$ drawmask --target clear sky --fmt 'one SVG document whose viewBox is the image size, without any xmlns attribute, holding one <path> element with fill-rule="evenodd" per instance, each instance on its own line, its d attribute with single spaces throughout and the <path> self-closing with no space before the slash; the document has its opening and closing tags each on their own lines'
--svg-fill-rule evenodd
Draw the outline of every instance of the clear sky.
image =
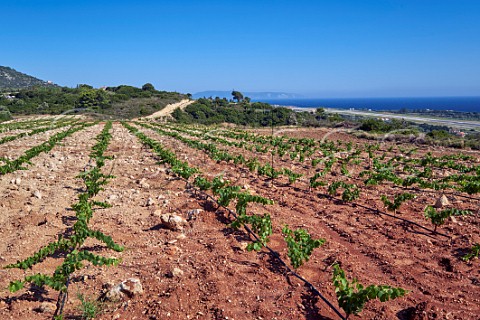
<svg viewBox="0 0 480 320">
<path fill-rule="evenodd" d="M 321 97 L 423 96 L 443 96 L 480 95 L 480 0 L 324 0 L 310 1 L 300 0 L 186 1 L 129 1 L 117 0 L 53 1 L 0 0 L 2 11 L 0 22 L 0 65 L 9 66 L 28 74 L 66 86 L 88 83 L 95 86 L 128 84 L 138 86 L 150 81 L 158 89 L 193 93 L 206 90 L 274 91 L 292 92 Z"/>
</svg>

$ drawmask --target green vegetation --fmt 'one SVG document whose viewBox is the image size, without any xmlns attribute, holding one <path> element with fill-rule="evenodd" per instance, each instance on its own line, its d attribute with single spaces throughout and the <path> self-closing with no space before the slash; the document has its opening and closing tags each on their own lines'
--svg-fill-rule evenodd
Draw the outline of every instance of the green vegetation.
<svg viewBox="0 0 480 320">
<path fill-rule="evenodd" d="M 256 215 L 256 214 L 249 216 L 245 214 L 242 214 L 230 225 L 237 230 L 240 226 L 250 224 L 253 232 L 257 234 L 260 240 L 259 241 L 255 241 L 247 245 L 247 250 L 250 251 L 254 250 L 256 251 L 260 251 L 264 245 L 265 247 L 269 241 L 269 237 L 272 233 L 272 225 L 270 215 L 266 214 L 262 215 Z"/>
<path fill-rule="evenodd" d="M 44 87 L 49 86 L 51 87 L 55 85 L 28 75 L 17 71 L 11 68 L 3 66 L 0 66 L 0 91 L 5 91 L 7 92 L 13 90 L 26 88 L 30 88 L 36 86 L 42 86 Z"/>
<path fill-rule="evenodd" d="M 437 227 L 444 224 L 445 220 L 450 217 L 453 216 L 457 216 L 468 215 L 472 214 L 472 212 L 467 210 L 460 210 L 452 208 L 443 210 L 442 211 L 438 211 L 433 207 L 429 205 L 425 208 L 424 213 L 426 218 L 430 220 L 434 226 L 434 231 L 436 231 Z"/>
<path fill-rule="evenodd" d="M 86 298 L 83 294 L 79 293 L 78 292 L 77 297 L 81 304 L 80 303 L 79 310 L 81 311 L 82 315 L 81 315 L 83 319 L 88 320 L 94 319 L 95 317 L 101 313 L 102 309 L 102 303 L 96 300 Z"/>
<path fill-rule="evenodd" d="M 282 233 L 284 234 L 288 249 L 288 253 L 287 254 L 290 259 L 292 266 L 296 269 L 302 265 L 306 261 L 308 261 L 314 249 L 319 247 L 327 241 L 323 238 L 319 239 L 312 239 L 310 235 L 306 230 L 302 229 L 298 229 L 293 232 L 286 224 L 282 229 Z"/>
<path fill-rule="evenodd" d="M 0 122 L 7 121 L 12 119 L 12 116 L 9 110 L 6 106 L 0 106 Z"/>
<path fill-rule="evenodd" d="M 345 273 L 338 264 L 334 264 L 333 282 L 339 305 L 347 314 L 347 318 L 352 314 L 357 315 L 362 311 L 365 305 L 369 300 L 378 299 L 383 302 L 401 297 L 408 293 L 407 290 L 400 288 L 396 288 L 385 285 L 372 285 L 365 287 L 354 278 L 350 283 L 347 279 Z"/>
<path fill-rule="evenodd" d="M 43 274 L 39 273 L 25 276 L 23 280 L 12 281 L 9 285 L 10 292 L 15 292 L 23 288 L 26 283 L 31 283 L 41 287 L 48 286 L 55 290 L 60 291 L 55 316 L 61 316 L 63 312 L 63 307 L 67 298 L 71 274 L 84 267 L 84 261 L 88 261 L 95 266 L 112 265 L 118 264 L 119 260 L 115 258 L 106 258 L 95 254 L 83 245 L 88 238 L 94 238 L 104 243 L 107 248 L 119 252 L 123 251 L 123 247 L 115 243 L 111 237 L 98 230 L 94 230 L 89 227 L 89 222 L 93 215 L 95 207 L 108 208 L 108 203 L 92 200 L 103 188 L 113 176 L 102 174 L 101 169 L 105 164 L 105 160 L 110 158 L 103 155 L 111 138 L 110 131 L 112 123 L 108 122 L 96 139 L 97 143 L 92 149 L 90 156 L 95 162 L 95 166 L 89 170 L 84 171 L 78 176 L 84 180 L 86 190 L 78 196 L 78 202 L 72 205 L 77 220 L 72 228 L 73 232 L 67 236 L 59 235 L 58 240 L 43 247 L 31 256 L 23 260 L 6 266 L 6 268 L 18 268 L 24 270 L 30 269 L 35 265 L 42 262 L 46 258 L 54 255 L 63 254 L 63 261 L 55 270 L 52 275 Z"/>
<path fill-rule="evenodd" d="M 233 100 L 236 100 L 237 102 L 241 102 L 244 98 L 243 94 L 241 92 L 237 91 L 233 90 L 235 91 L 232 91 Z"/>
<path fill-rule="evenodd" d="M 406 129 L 410 127 L 410 124 L 405 121 L 397 120 L 399 119 L 393 119 L 390 121 L 384 121 L 380 119 L 373 118 L 369 118 L 362 121 L 359 129 L 365 131 L 369 132 L 369 131 L 377 133 L 386 133 L 391 132 L 395 130 Z"/>
<path fill-rule="evenodd" d="M 199 99 L 194 103 L 188 106 L 183 110 L 178 109 L 174 111 L 172 115 L 178 122 L 185 123 L 198 123 L 207 125 L 224 123 L 225 122 L 240 125 L 258 126 L 299 125 L 319 125 L 317 119 L 324 119 L 320 116 L 306 112 L 296 112 L 288 108 L 280 107 L 273 107 L 267 103 L 255 102 L 251 103 L 247 98 L 243 99 L 237 93 L 236 97 L 237 103 L 229 102 L 226 98 L 221 99 L 219 98 L 209 99 L 203 98 Z"/>
<path fill-rule="evenodd" d="M 0 94 L 0 105 L 4 105 L 13 114 L 46 114 L 77 113 L 91 113 L 100 114 L 117 118 L 128 118 L 144 116 L 160 110 L 168 104 L 177 102 L 188 97 L 174 92 L 158 91 L 150 84 L 146 84 L 141 88 L 123 85 L 115 87 L 109 87 L 102 89 L 95 89 L 88 85 L 80 85 L 75 88 L 59 87 L 37 87 L 21 89 L 14 93 L 8 98 Z"/>
<path fill-rule="evenodd" d="M 470 250 L 470 252 L 461 258 L 465 261 L 469 261 L 474 258 L 479 258 L 480 250 L 480 243 L 475 243 Z"/>
<path fill-rule="evenodd" d="M 408 193 L 402 193 L 394 196 L 393 202 L 389 200 L 387 196 L 382 194 L 381 199 L 388 211 L 394 211 L 394 214 L 396 214 L 402 203 L 408 200 L 414 199 L 416 197 L 412 194 Z"/>
<path fill-rule="evenodd" d="M 79 131 L 88 126 L 91 126 L 95 123 L 84 123 L 77 126 L 73 126 L 69 129 L 65 131 L 56 134 L 50 137 L 47 141 L 43 143 L 26 150 L 24 154 L 16 159 L 11 161 L 4 159 L 2 160 L 7 164 L 0 166 L 0 175 L 2 175 L 16 171 L 24 169 L 25 168 L 21 166 L 26 163 L 30 163 L 30 160 L 35 157 L 39 154 L 43 152 L 49 152 L 55 145 L 68 136 L 69 136 L 78 131 Z"/>
<path fill-rule="evenodd" d="M 352 201 L 358 198 L 360 194 L 360 192 L 358 188 L 355 184 L 349 184 L 342 181 L 335 181 L 330 184 L 328 188 L 328 193 L 334 197 L 337 193 L 338 188 L 343 188 L 344 190 L 342 194 L 342 200 L 348 202 Z"/>
<path fill-rule="evenodd" d="M 470 148 L 480 150 L 480 132 L 470 129 L 463 132 L 455 130 L 443 125 L 421 124 L 403 121 L 396 119 L 388 120 L 384 120 L 372 118 L 368 118 L 360 121 L 359 131 L 355 134 L 359 137 L 363 138 L 379 140 L 393 140 L 401 142 L 414 142 L 422 144 L 436 145 L 457 148 Z"/>
<path fill-rule="evenodd" d="M 75 123 L 71 121 L 67 121 L 59 120 L 58 122 L 49 126 L 45 127 L 40 127 L 36 129 L 34 129 L 30 131 L 23 132 L 15 135 L 5 136 L 2 138 L 0 138 L 0 144 L 6 143 L 12 141 L 28 136 L 30 136 L 49 131 L 53 130 L 70 125 L 74 124 Z"/>
</svg>

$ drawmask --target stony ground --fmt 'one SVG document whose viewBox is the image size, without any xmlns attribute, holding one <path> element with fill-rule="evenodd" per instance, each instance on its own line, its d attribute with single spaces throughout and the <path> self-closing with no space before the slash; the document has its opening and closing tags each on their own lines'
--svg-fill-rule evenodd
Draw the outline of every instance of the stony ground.
<svg viewBox="0 0 480 320">
<path fill-rule="evenodd" d="M 158 158 L 117 122 L 112 129 L 113 137 L 106 154 L 115 156 L 103 169 L 115 176 L 98 198 L 112 204 L 111 208 L 97 210 L 91 222 L 93 229 L 101 230 L 127 249 L 121 253 L 112 253 L 93 241 L 85 244 L 98 254 L 122 258 L 118 267 L 87 267 L 75 274 L 69 289 L 70 295 L 65 311 L 68 319 L 79 319 L 81 314 L 77 294 L 81 293 L 93 301 L 101 294 L 106 284 L 117 284 L 129 278 L 139 278 L 144 292 L 118 301 L 103 304 L 99 319 L 338 319 L 335 314 L 296 279 L 285 272 L 274 258 L 265 251 L 257 253 L 244 250 L 250 238 L 243 232 L 230 229 L 231 217 L 208 199 L 187 189 L 185 183 L 171 175 L 168 166 L 158 163 Z M 471 243 L 480 241 L 478 216 L 462 217 L 448 223 L 441 231 L 450 237 L 443 237 L 387 217 L 374 214 L 361 207 L 325 198 L 322 190 L 310 192 L 304 183 L 298 182 L 292 187 L 280 181 L 272 185 L 241 167 L 212 161 L 201 153 L 171 138 L 163 137 L 152 131 L 142 129 L 147 135 L 160 141 L 192 166 L 196 166 L 212 177 L 220 174 L 255 193 L 275 200 L 275 206 L 250 206 L 251 212 L 271 214 L 275 232 L 269 244 L 287 261 L 286 250 L 281 234 L 283 224 L 307 229 L 314 237 L 327 239 L 326 244 L 315 251 L 308 263 L 298 269 L 298 273 L 310 281 L 331 301 L 337 305 L 331 280 L 333 262 L 339 262 L 349 277 L 355 276 L 364 284 L 386 284 L 402 287 L 411 291 L 407 296 L 384 304 L 377 301 L 369 302 L 358 319 L 478 319 L 480 312 L 480 275 L 477 260 L 469 264 L 460 261 L 460 255 Z M 67 230 L 74 224 L 74 212 L 70 209 L 82 187 L 82 180 L 75 177 L 89 162 L 88 153 L 103 125 L 97 125 L 73 134 L 49 153 L 34 158 L 28 170 L 0 176 L 0 262 L 2 266 L 27 257 Z M 48 319 L 52 316 L 58 294 L 53 290 L 31 287 L 12 294 L 6 288 L 11 280 L 23 278 L 25 272 L 14 269 L 0 270 L 0 319 Z M 402 216 L 430 228 L 421 211 L 424 205 L 435 201 L 437 193 L 422 193 L 415 204 L 402 210 Z M 22 138 L 18 141 L 0 146 L 0 156 L 20 153 L 33 145 L 43 142 L 39 136 Z M 192 218 L 182 230 L 170 230 L 162 226 L 160 214 L 172 213 L 188 218 Z M 385 191 L 380 188 L 365 189 L 361 203 L 370 207 L 381 207 L 377 197 Z M 457 206 L 478 211 L 479 201 L 449 195 L 449 200 Z M 27 273 L 53 272 L 59 257 L 47 259 Z M 286 134 L 321 137 L 325 131 L 296 131 Z M 310 172 L 296 163 L 279 161 L 277 165 L 290 166 Z M 335 138 L 356 140 L 349 135 L 338 133 Z M 244 154 L 250 156 L 247 151 L 230 149 Z M 440 153 L 454 152 L 436 149 Z"/>
</svg>

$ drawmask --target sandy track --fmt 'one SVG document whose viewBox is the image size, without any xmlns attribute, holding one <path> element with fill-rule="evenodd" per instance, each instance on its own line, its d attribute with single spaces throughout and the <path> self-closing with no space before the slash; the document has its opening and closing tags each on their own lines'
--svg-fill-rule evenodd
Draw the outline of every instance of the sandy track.
<svg viewBox="0 0 480 320">
<path fill-rule="evenodd" d="M 193 100 L 184 99 L 177 103 L 170 104 L 166 106 L 161 110 L 154 113 L 146 117 L 146 118 L 151 119 L 168 116 L 177 108 L 183 109 L 195 101 Z"/>
</svg>

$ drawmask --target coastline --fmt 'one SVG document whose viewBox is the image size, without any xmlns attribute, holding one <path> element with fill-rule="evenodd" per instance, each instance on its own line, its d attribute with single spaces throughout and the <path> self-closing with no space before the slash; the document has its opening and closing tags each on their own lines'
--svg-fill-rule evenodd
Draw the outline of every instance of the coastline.
<svg viewBox="0 0 480 320">
<path fill-rule="evenodd" d="M 298 108 L 301 110 L 309 110 L 321 107 L 323 108 L 349 110 L 350 109 L 362 111 L 407 111 L 416 111 L 420 110 L 433 111 L 475 112 L 480 113 L 480 96 L 466 96 L 464 97 L 423 97 L 417 98 L 413 97 L 401 98 L 320 98 L 308 99 L 304 98 L 300 99 L 256 99 L 253 101 L 264 102 L 273 105 L 294 108 Z"/>
</svg>

